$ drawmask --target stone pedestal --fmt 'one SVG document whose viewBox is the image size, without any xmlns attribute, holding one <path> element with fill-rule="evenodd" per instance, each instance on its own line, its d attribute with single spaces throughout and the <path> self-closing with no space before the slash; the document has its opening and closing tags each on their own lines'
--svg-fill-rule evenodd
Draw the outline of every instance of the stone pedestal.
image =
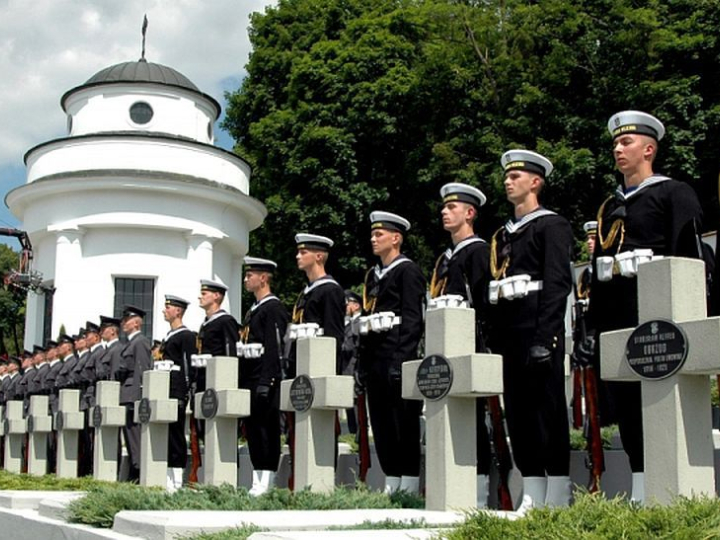
<svg viewBox="0 0 720 540">
<path fill-rule="evenodd" d="M 235 486 L 237 481 L 237 419 L 250 415 L 250 391 L 238 388 L 239 359 L 235 357 L 213 357 L 208 360 L 207 371 L 207 389 L 195 397 L 195 413 L 199 419 L 205 420 L 205 451 L 203 459 L 204 480 L 205 484 L 218 485 L 225 483 Z"/>
<path fill-rule="evenodd" d="M 334 462 L 335 458 L 335 410 L 353 408 L 354 390 L 354 381 L 352 377 L 335 375 L 336 365 L 335 354 L 336 350 L 335 339 L 326 337 L 314 337 L 297 339 L 297 378 L 291 381 L 282 381 L 280 410 L 295 412 L 294 486 L 296 491 L 308 488 L 316 492 L 328 492 L 334 490 L 335 480 Z"/>
<path fill-rule="evenodd" d="M 42 476 L 48 473 L 48 436 L 52 429 L 52 418 L 49 413 L 49 400 L 48 396 L 39 396 L 37 395 L 30 398 L 30 404 L 29 413 L 26 421 L 27 425 L 28 439 L 28 473 L 32 475 Z"/>
<path fill-rule="evenodd" d="M 445 307 L 428 310 L 426 314 L 426 352 L 428 359 L 403 363 L 402 382 L 403 399 L 425 399 L 426 406 L 426 509 L 444 511 L 476 507 L 477 487 L 476 464 L 477 457 L 476 438 L 476 398 L 502 394 L 502 356 L 487 354 L 475 354 L 475 315 L 472 309 L 457 307 Z M 438 398 L 430 399 L 422 393 L 416 382 L 422 365 L 422 379 L 430 383 L 426 388 L 437 392 Z"/>
<path fill-rule="evenodd" d="M 116 481 L 118 469 L 119 429 L 125 425 L 125 407 L 119 405 L 120 383 L 116 381 L 97 381 L 96 386 L 96 405 L 90 412 L 90 422 L 95 431 L 95 438 L 93 452 L 93 475 L 96 480 Z"/>
<path fill-rule="evenodd" d="M 23 416 L 23 402 L 13 400 L 6 403 L 6 414 L 4 422 L 5 442 L 5 469 L 9 472 L 16 473 L 20 473 L 22 469 L 22 447 L 23 441 L 26 431 L 26 422 Z"/>
<path fill-rule="evenodd" d="M 77 477 L 78 465 L 78 456 L 79 432 L 84 426 L 84 415 L 79 409 L 80 391 L 76 389 L 62 389 L 59 393 L 58 412 L 55 417 L 55 428 L 57 432 L 57 477 L 72 478 Z"/>
<path fill-rule="evenodd" d="M 140 484 L 144 486 L 153 486 L 166 487 L 166 482 L 168 451 L 168 424 L 177 420 L 178 399 L 169 399 L 170 381 L 170 371 L 144 371 L 143 376 L 143 399 L 135 404 L 135 422 L 141 423 L 140 478 Z"/>
<path fill-rule="evenodd" d="M 652 380 L 638 374 L 630 366 L 626 354 L 633 329 L 603 333 L 600 338 L 600 344 L 603 379 L 624 381 L 641 380 L 645 463 L 645 500 L 649 503 L 658 502 L 668 505 L 676 495 L 688 496 L 714 494 L 714 478 L 709 376 L 720 373 L 720 317 L 706 318 L 705 274 L 703 261 L 677 258 L 666 258 L 640 265 L 638 277 L 639 324 L 663 320 L 673 321 L 684 333 L 687 340 L 687 358 L 678 371 L 666 378 Z M 656 343 L 652 332 L 647 336 L 648 358 L 662 352 L 658 347 L 665 347 L 661 342 Z"/>
</svg>

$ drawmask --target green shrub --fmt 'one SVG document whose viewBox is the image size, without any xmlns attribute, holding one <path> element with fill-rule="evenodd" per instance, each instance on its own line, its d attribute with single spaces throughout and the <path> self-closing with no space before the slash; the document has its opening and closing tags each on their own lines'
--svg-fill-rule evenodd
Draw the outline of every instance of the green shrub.
<svg viewBox="0 0 720 540">
<path fill-rule="evenodd" d="M 720 536 L 720 505 L 715 498 L 700 498 L 694 499 L 678 498 L 672 506 L 664 507 L 657 506 L 641 507 L 629 504 L 625 499 L 617 498 L 608 501 L 598 494 L 577 493 L 574 506 L 564 509 L 532 509 L 525 518 L 513 521 L 478 512 L 470 514 L 463 524 L 447 533 L 448 540 L 465 540 L 481 538 L 510 540 L 539 539 L 597 540 L 604 539 L 647 539 L 652 538 L 693 539 L 716 538 Z"/>
<path fill-rule="evenodd" d="M 246 511 L 279 510 L 320 510 L 370 508 L 376 509 L 389 508 L 424 508 L 423 498 L 401 491 L 391 496 L 371 491 L 366 487 L 359 484 L 356 488 L 339 488 L 329 494 L 314 493 L 307 490 L 294 493 L 286 489 L 274 489 L 259 497 L 251 497 L 245 488 L 236 489 L 228 485 L 219 487 L 198 485 L 193 489 L 184 488 L 171 495 L 161 489 L 143 488 L 133 484 L 120 484 L 101 486 L 89 490 L 86 496 L 70 503 L 68 513 L 70 521 L 105 528 L 112 527 L 114 515 L 121 510 L 227 510 Z"/>
<path fill-rule="evenodd" d="M 91 477 L 87 477 L 72 479 L 59 478 L 54 475 L 37 476 L 26 474 L 16 474 L 8 472 L 4 470 L 0 470 L 0 490 L 18 490 L 23 491 L 27 490 L 48 491 L 86 491 L 94 487 L 110 484 L 97 481 Z"/>
<path fill-rule="evenodd" d="M 587 448 L 587 441 L 581 429 L 570 429 L 570 446 L 572 450 L 585 451 Z M 603 443 L 603 448 L 608 449 L 612 448 L 612 440 L 614 436 L 618 431 L 618 426 L 614 424 L 609 426 L 601 428 L 601 436 Z"/>
</svg>

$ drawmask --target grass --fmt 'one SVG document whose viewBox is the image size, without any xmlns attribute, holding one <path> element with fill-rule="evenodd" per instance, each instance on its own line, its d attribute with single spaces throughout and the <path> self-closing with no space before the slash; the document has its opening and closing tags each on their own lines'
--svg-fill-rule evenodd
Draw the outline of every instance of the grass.
<svg viewBox="0 0 720 540">
<path fill-rule="evenodd" d="M 464 523 L 453 529 L 443 531 L 442 536 L 451 540 L 467 540 L 479 538 L 516 540 L 525 539 L 589 540 L 612 539 L 672 539 L 687 540 L 720 538 L 720 500 L 713 498 L 679 498 L 670 506 L 637 507 L 620 498 L 606 500 L 600 494 L 576 493 L 574 506 L 564 509 L 532 509 L 525 518 L 512 521 L 477 512 L 469 512 Z M 37 477 L 24 474 L 20 475 L 0 471 L 0 490 L 87 490 L 86 496 L 69 504 L 69 521 L 105 528 L 111 527 L 116 513 L 122 510 L 278 510 L 286 509 L 307 510 L 373 508 L 422 508 L 423 499 L 402 491 L 391 496 L 371 491 L 360 485 L 354 489 L 340 488 L 330 494 L 320 494 L 304 491 L 293 493 L 285 489 L 275 489 L 260 497 L 252 498 L 244 488 L 199 486 L 194 489 L 183 489 L 172 495 L 161 489 L 145 488 L 133 484 L 98 482 L 90 478 L 60 479 L 52 475 Z M 242 540 L 263 529 L 251 524 L 245 524 L 240 527 L 219 533 L 205 533 L 184 538 L 196 540 Z M 421 521 L 401 522 L 388 520 L 378 523 L 366 522 L 351 529 L 376 529 L 421 528 L 427 525 Z"/>
<path fill-rule="evenodd" d="M 240 511 L 285 510 L 320 510 L 370 508 L 376 509 L 389 508 L 422 508 L 425 504 L 420 497 L 403 492 L 396 493 L 390 496 L 369 490 L 362 485 L 354 489 L 340 488 L 329 494 L 313 493 L 307 490 L 294 493 L 286 489 L 275 489 L 259 497 L 251 497 L 245 488 L 236 489 L 228 485 L 218 487 L 197 485 L 195 489 L 182 489 L 171 495 L 161 489 L 151 489 L 128 484 L 118 484 L 110 486 L 102 486 L 89 490 L 86 496 L 70 503 L 68 509 L 69 521 L 104 528 L 110 528 L 116 513 L 123 510 L 231 510 Z"/>
<path fill-rule="evenodd" d="M 197 535 L 176 537 L 180 540 L 247 540 L 253 533 L 266 531 L 266 529 L 250 524 L 244 524 L 243 526 L 216 533 L 202 533 Z"/>
<path fill-rule="evenodd" d="M 626 499 L 616 498 L 608 501 L 598 494 L 577 493 L 573 507 L 562 509 L 532 509 L 525 518 L 514 521 L 492 517 L 481 513 L 469 514 L 467 520 L 457 528 L 445 532 L 445 537 L 451 540 L 467 540 L 481 538 L 511 540 L 559 539 L 563 540 L 638 539 L 669 539 L 688 540 L 720 538 L 720 503 L 715 498 L 678 498 L 672 506 L 662 507 L 658 506 L 640 507 L 629 504 Z"/>
<path fill-rule="evenodd" d="M 91 477 L 87 477 L 72 479 L 59 478 L 54 475 L 37 476 L 26 474 L 18 474 L 10 473 L 4 470 L 0 470 L 0 490 L 13 490 L 24 491 L 28 490 L 47 491 L 86 491 L 103 485 L 108 486 L 112 484 L 95 480 Z"/>
</svg>

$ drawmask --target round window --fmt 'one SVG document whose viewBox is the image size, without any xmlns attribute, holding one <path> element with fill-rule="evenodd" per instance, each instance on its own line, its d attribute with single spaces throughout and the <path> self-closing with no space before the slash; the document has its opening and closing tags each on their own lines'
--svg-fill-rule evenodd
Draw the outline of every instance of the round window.
<svg viewBox="0 0 720 540">
<path fill-rule="evenodd" d="M 135 102 L 130 108 L 130 116 L 132 121 L 137 124 L 147 124 L 152 119 L 153 115 L 153 109 L 148 103 L 144 102 Z"/>
</svg>

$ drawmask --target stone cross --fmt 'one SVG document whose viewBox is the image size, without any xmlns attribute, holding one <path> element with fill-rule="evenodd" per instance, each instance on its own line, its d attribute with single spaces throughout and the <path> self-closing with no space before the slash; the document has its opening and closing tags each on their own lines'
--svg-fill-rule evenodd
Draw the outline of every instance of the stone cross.
<svg viewBox="0 0 720 540">
<path fill-rule="evenodd" d="M 96 480 L 117 481 L 118 458 L 119 428 L 126 424 L 126 408 L 119 405 L 120 383 L 116 381 L 97 381 L 95 391 L 96 405 L 90 412 L 90 425 L 95 428 L 95 438 L 93 452 L 93 475 Z"/>
<path fill-rule="evenodd" d="M 331 492 L 335 485 L 335 410 L 352 408 L 354 399 L 354 377 L 336 375 L 336 347 L 334 338 L 324 337 L 306 337 L 297 339 L 297 378 L 281 382 L 281 410 L 295 412 L 294 486 L 296 491 L 308 488 L 315 492 Z"/>
<path fill-rule="evenodd" d="M 149 370 L 143 373 L 142 391 L 143 399 L 135 403 L 135 422 L 141 423 L 140 472 L 140 484 L 144 486 L 155 486 L 166 487 L 166 482 L 168 451 L 168 424 L 177 420 L 178 408 L 178 399 L 168 399 L 170 387 L 170 372 Z"/>
<path fill-rule="evenodd" d="M 645 501 L 669 504 L 674 496 L 711 495 L 715 493 L 709 375 L 720 373 L 720 317 L 706 318 L 705 272 L 703 260 L 665 258 L 640 265 L 638 275 L 638 306 L 640 327 L 636 333 L 631 329 L 603 333 L 600 338 L 602 379 L 614 381 L 641 381 L 645 475 Z M 681 332 L 686 335 L 687 357 L 684 364 L 678 363 L 679 353 L 674 350 L 677 345 L 667 340 L 680 338 Z M 668 331 L 662 323 L 649 322 L 647 333 L 639 335 L 644 323 L 660 319 L 673 321 L 682 331 Z M 649 380 L 648 375 L 657 376 L 667 372 L 669 377 Z M 635 370 L 643 372 L 642 378 Z"/>
<path fill-rule="evenodd" d="M 464 307 L 443 307 L 428 310 L 426 314 L 426 359 L 405 362 L 402 367 L 402 396 L 406 399 L 425 400 L 426 432 L 426 509 L 444 511 L 477 507 L 476 446 L 476 398 L 501 394 L 503 390 L 502 357 L 498 355 L 475 353 L 475 311 Z"/>
<path fill-rule="evenodd" d="M 23 416 L 23 401 L 10 400 L 6 403 L 5 418 L 3 422 L 3 426 L 5 438 L 5 459 L 4 464 L 6 471 L 14 473 L 20 473 L 22 469 L 22 447 L 23 441 L 26 431 L 26 422 Z"/>
<path fill-rule="evenodd" d="M 55 417 L 55 429 L 57 433 L 57 477 L 72 478 L 77 477 L 78 465 L 78 433 L 84 426 L 84 415 L 79 409 L 80 391 L 76 389 L 60 389 L 59 394 L 59 407 Z"/>
<path fill-rule="evenodd" d="M 49 434 L 52 430 L 52 417 L 49 413 L 49 396 L 42 395 L 33 395 L 30 399 L 30 404 L 28 416 L 26 420 L 27 424 L 28 440 L 28 474 L 41 476 L 47 474 L 48 470 L 48 438 Z"/>
<path fill-rule="evenodd" d="M 237 486 L 238 426 L 237 418 L 250 416 L 250 390 L 238 388 L 239 359 L 235 357 L 211 357 L 207 363 L 207 389 L 195 396 L 195 413 L 199 419 L 205 419 L 205 449 L 203 467 L 203 480 L 205 484 L 218 485 L 228 483 L 233 486 Z"/>
</svg>

